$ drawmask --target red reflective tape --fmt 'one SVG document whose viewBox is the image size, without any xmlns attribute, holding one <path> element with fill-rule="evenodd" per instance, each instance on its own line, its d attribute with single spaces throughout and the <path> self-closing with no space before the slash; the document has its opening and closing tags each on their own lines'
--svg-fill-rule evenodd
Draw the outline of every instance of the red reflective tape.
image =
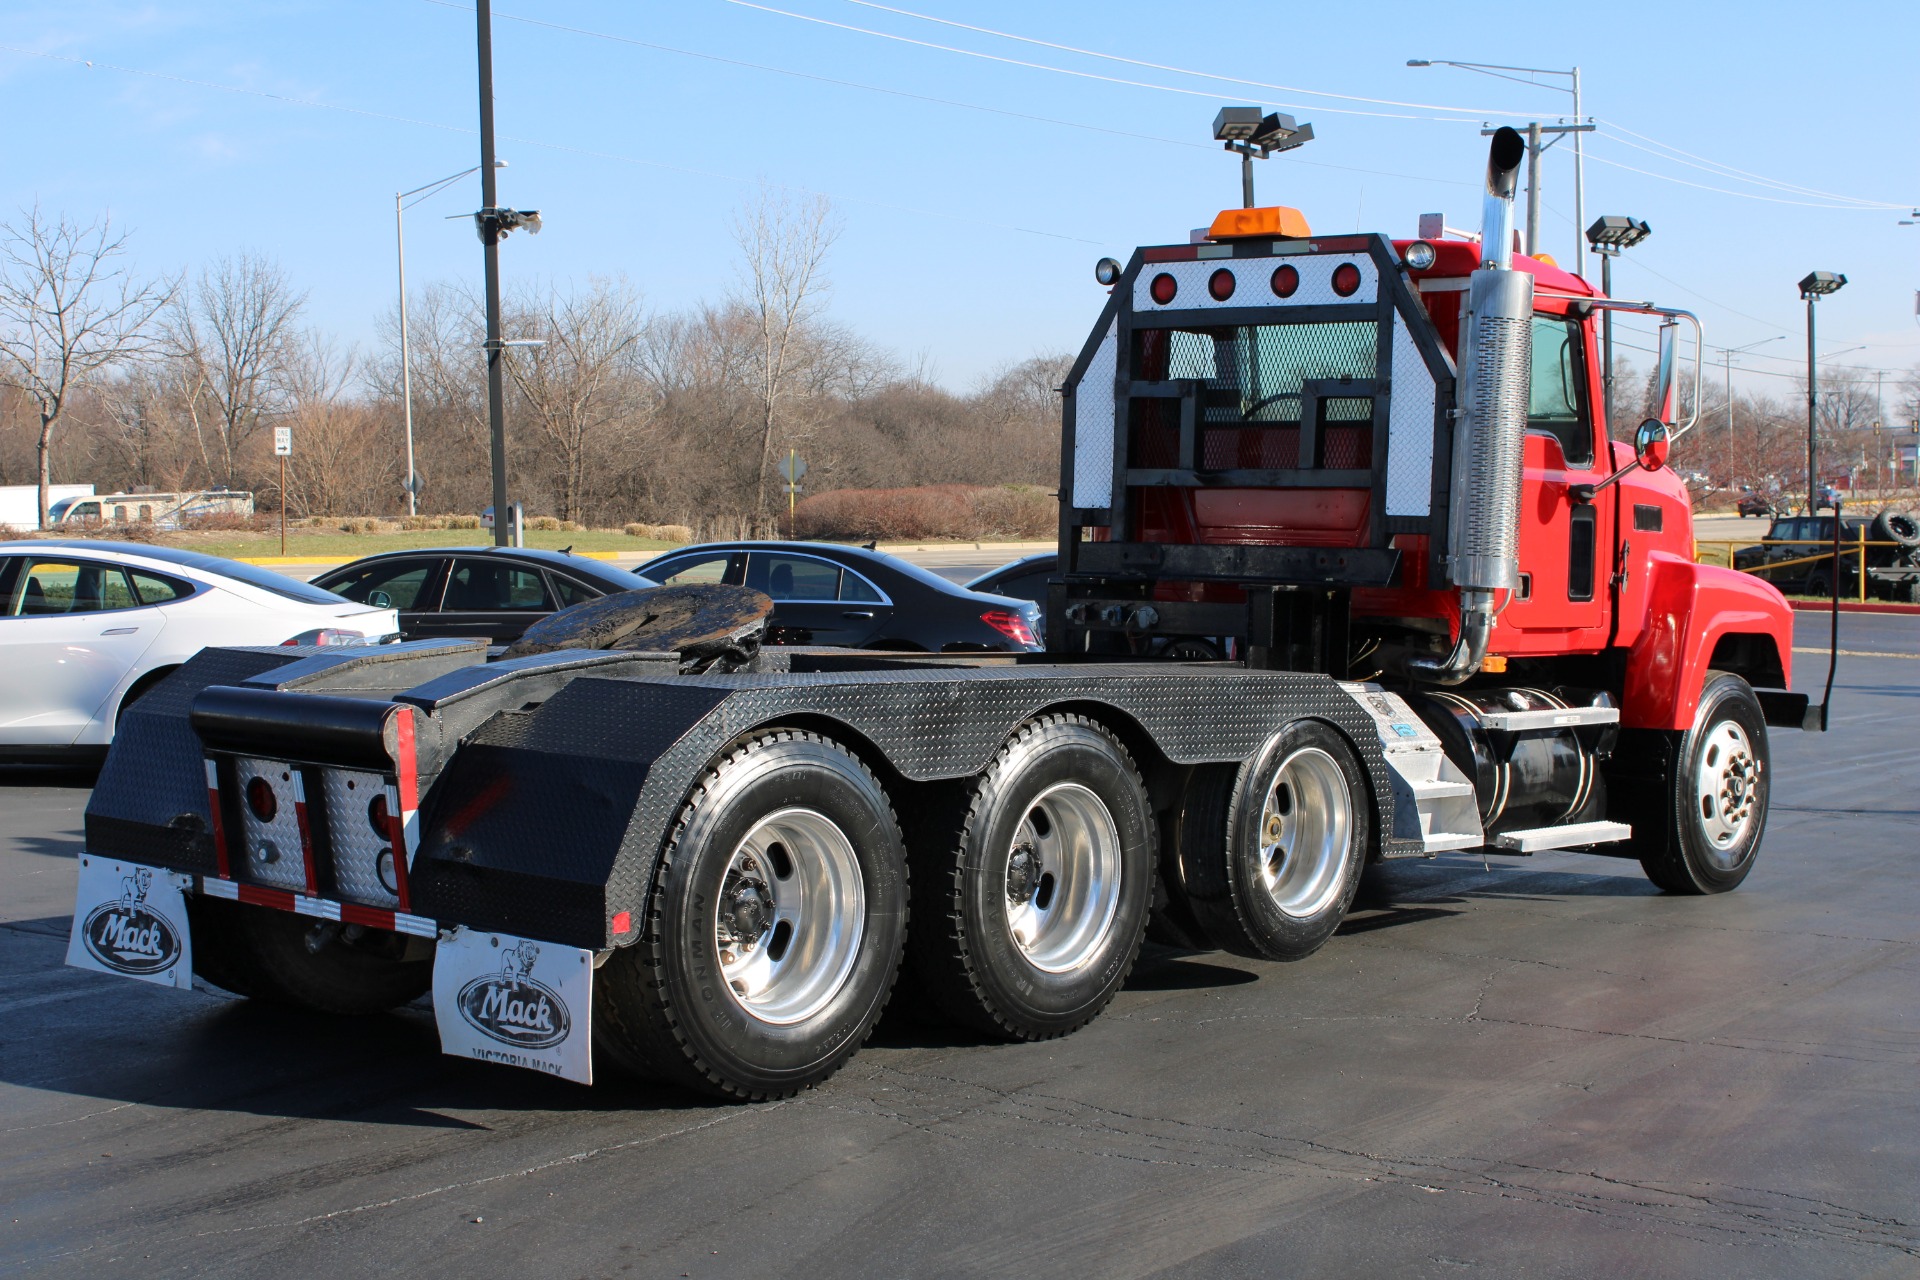
<svg viewBox="0 0 1920 1280">
<path fill-rule="evenodd" d="M 417 832 L 409 830 L 417 824 L 418 790 L 414 711 L 411 706 L 399 705 L 394 712 L 396 776 L 396 792 L 389 816 L 396 894 L 401 912 L 411 913 L 409 863 L 411 849 L 417 842 Z"/>
<path fill-rule="evenodd" d="M 1142 250 L 1142 262 L 1194 261 L 1198 256 L 1198 246 L 1188 245 L 1186 246 L 1170 246 L 1146 248 Z"/>
<path fill-rule="evenodd" d="M 302 854 L 307 896 L 314 897 L 318 893 L 316 864 L 308 816 L 303 771 L 297 768 L 291 770 L 295 799 L 295 813 Z"/>
<path fill-rule="evenodd" d="M 623 911 L 613 915 L 611 923 L 611 932 L 615 934 L 624 934 L 631 931 L 631 917 L 629 912 Z"/>
<path fill-rule="evenodd" d="M 238 887 L 238 900 L 244 903 L 269 907 L 290 912 L 296 909 L 296 895 L 290 891 L 240 883 Z"/>
<path fill-rule="evenodd" d="M 212 759 L 204 759 L 207 779 L 211 819 L 210 826 L 214 849 L 218 877 L 222 879 L 230 879 L 230 867 L 222 813 L 222 806 L 216 762 Z"/>
<path fill-rule="evenodd" d="M 341 903 L 340 908 L 340 919 L 342 923 L 349 923 L 392 931 L 396 928 L 394 913 L 387 910 L 346 903 Z"/>
</svg>

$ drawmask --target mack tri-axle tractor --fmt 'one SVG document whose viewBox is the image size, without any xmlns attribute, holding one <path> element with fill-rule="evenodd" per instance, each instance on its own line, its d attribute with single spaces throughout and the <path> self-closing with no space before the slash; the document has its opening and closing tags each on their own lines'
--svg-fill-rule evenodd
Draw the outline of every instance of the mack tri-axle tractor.
<svg viewBox="0 0 1920 1280">
<path fill-rule="evenodd" d="M 1146 937 L 1277 961 L 1309 957 L 1332 937 L 1370 863 L 1463 850 L 1506 857 L 1567 848 L 1636 860 L 1664 891 L 1705 895 L 1735 888 L 1753 867 L 1768 813 L 1768 727 L 1807 724 L 1807 699 L 1790 693 L 1791 614 L 1771 585 L 1693 560 L 1687 491 L 1663 465 L 1680 416 L 1673 341 L 1690 315 L 1601 297 L 1581 278 L 1513 251 L 1511 203 L 1522 140 L 1503 129 L 1492 140 L 1479 236 L 1315 235 L 1293 209 L 1230 209 L 1203 234 L 1099 265 L 1107 301 L 1065 386 L 1059 559 L 1044 654 L 898 654 L 760 645 L 767 599 L 741 587 L 673 587 L 612 597 L 554 615 L 504 651 L 473 641 L 204 651 L 126 713 L 89 805 L 69 962 L 184 989 L 199 980 L 241 995 L 338 1013 L 376 1013 L 430 994 L 445 1051 L 586 1081 L 614 1069 L 743 1100 L 779 1097 L 820 1082 L 856 1053 L 890 999 L 910 1002 L 994 1038 L 1045 1040 L 1083 1027 L 1115 997 Z M 1662 334 L 1659 413 L 1623 432 L 1603 416 L 1596 320 L 1611 308 L 1655 316 Z"/>
</svg>

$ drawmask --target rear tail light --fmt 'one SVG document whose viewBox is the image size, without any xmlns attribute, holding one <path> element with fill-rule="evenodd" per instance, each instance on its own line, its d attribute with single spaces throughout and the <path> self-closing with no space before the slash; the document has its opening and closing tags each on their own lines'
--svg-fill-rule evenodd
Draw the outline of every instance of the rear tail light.
<svg viewBox="0 0 1920 1280">
<path fill-rule="evenodd" d="M 272 824 L 277 814 L 277 798 L 271 785 L 264 777 L 254 776 L 245 787 L 245 797 L 248 808 L 261 824 Z"/>
<path fill-rule="evenodd" d="M 1361 283 L 1361 274 L 1357 266 L 1351 263 L 1343 263 L 1334 270 L 1332 277 L 1332 286 L 1337 295 L 1344 297 L 1352 296 L 1359 288 Z"/>
<path fill-rule="evenodd" d="M 1019 614 L 1008 611 L 995 610 L 986 612 L 980 615 L 982 622 L 1004 635 L 1017 644 L 1027 648 L 1037 648 L 1038 643 L 1027 619 Z"/>
<path fill-rule="evenodd" d="M 1271 278 L 1271 290 L 1278 298 L 1290 298 L 1297 290 L 1299 283 L 1299 272 L 1292 264 L 1284 264 L 1274 271 Z"/>
<path fill-rule="evenodd" d="M 1211 274 L 1208 286 L 1210 296 L 1217 301 L 1225 301 L 1231 298 L 1236 288 L 1236 279 L 1232 271 L 1222 267 Z"/>
<path fill-rule="evenodd" d="M 1178 285 L 1173 276 L 1164 272 L 1155 276 L 1150 283 L 1149 290 L 1152 300 L 1159 305 L 1167 305 L 1173 301 L 1177 293 Z"/>
<path fill-rule="evenodd" d="M 318 628 L 301 633 L 284 642 L 282 647 L 303 646 L 330 646 L 359 645 L 367 643 L 367 638 L 362 632 L 335 628 Z"/>
</svg>

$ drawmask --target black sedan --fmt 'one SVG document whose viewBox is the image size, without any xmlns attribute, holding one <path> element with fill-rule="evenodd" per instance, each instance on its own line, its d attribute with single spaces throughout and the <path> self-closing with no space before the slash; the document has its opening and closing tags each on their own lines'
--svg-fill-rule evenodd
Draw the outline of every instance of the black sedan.
<svg viewBox="0 0 1920 1280">
<path fill-rule="evenodd" d="M 354 601 L 398 609 L 402 638 L 480 638 L 496 644 L 510 643 L 535 622 L 557 610 L 614 593 L 657 585 L 651 580 L 606 563 L 562 552 L 502 547 L 448 547 L 383 553 L 342 565 L 315 578 L 312 584 Z"/>
<path fill-rule="evenodd" d="M 1005 596 L 1032 602 L 1040 608 L 1043 618 L 1047 600 L 1049 579 L 1058 575 L 1058 552 L 1044 551 L 1017 558 L 965 583 L 967 590 Z"/>
<path fill-rule="evenodd" d="M 827 543 L 753 541 L 703 544 L 668 553 L 639 567 L 639 572 L 664 584 L 719 583 L 742 585 L 764 592 L 775 601 L 769 638 L 772 643 L 941 652 L 992 651 L 1038 651 L 1039 610 L 1032 602 L 968 590 L 899 558 L 859 548 Z"/>
</svg>

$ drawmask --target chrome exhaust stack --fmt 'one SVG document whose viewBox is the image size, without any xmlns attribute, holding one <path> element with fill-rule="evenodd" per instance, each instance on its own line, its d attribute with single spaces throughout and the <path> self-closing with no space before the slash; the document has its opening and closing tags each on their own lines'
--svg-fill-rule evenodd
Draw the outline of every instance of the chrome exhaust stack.
<svg viewBox="0 0 1920 1280">
<path fill-rule="evenodd" d="M 1516 590 L 1519 580 L 1517 548 L 1523 443 L 1530 400 L 1533 275 L 1513 269 L 1514 194 L 1527 145 L 1515 130 L 1503 127 L 1492 136 L 1483 198 L 1482 267 L 1471 275 L 1460 349 L 1460 373 L 1454 431 L 1447 569 L 1460 597 L 1461 621 L 1458 642 L 1446 658 L 1416 657 L 1409 666 L 1416 679 L 1456 685 L 1481 668 L 1496 614 L 1496 592 Z"/>
</svg>

